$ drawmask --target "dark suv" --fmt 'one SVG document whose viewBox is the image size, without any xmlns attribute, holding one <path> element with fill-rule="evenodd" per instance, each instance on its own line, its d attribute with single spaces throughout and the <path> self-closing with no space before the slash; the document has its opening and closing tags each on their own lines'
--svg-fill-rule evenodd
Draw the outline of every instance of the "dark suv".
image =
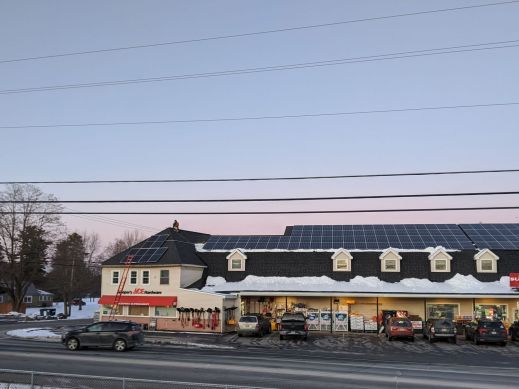
<svg viewBox="0 0 519 389">
<path fill-rule="evenodd" d="M 502 322 L 497 320 L 480 319 L 482 320 L 473 321 L 465 327 L 465 340 L 472 340 L 477 345 L 482 342 L 488 342 L 499 343 L 503 346 L 506 346 L 508 338 L 508 334 L 506 329 Z"/>
<path fill-rule="evenodd" d="M 441 319 L 428 319 L 423 330 L 423 336 L 428 339 L 431 343 L 438 339 L 448 339 L 451 343 L 456 343 L 457 337 L 457 332 L 456 327 L 452 320 L 447 318 L 443 318 Z"/>
<path fill-rule="evenodd" d="M 62 336 L 62 342 L 68 350 L 75 351 L 82 347 L 105 347 L 112 348 L 116 351 L 124 351 L 127 349 L 131 349 L 138 345 L 144 344 L 144 335 L 142 329 L 138 324 L 128 321 L 105 321 L 103 322 L 97 322 L 86 327 L 79 329 L 72 330 Z"/>
</svg>

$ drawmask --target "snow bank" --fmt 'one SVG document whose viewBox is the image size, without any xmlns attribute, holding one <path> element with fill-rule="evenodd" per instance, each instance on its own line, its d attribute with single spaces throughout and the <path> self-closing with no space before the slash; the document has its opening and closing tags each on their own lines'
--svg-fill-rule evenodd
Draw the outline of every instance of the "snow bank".
<svg viewBox="0 0 519 389">
<path fill-rule="evenodd" d="M 61 337 L 59 334 L 57 334 L 48 328 L 30 328 L 26 329 L 20 329 L 8 331 L 6 334 L 9 336 L 30 339 L 47 340 L 60 341 Z"/>
<path fill-rule="evenodd" d="M 509 277 L 505 276 L 501 277 L 500 281 L 490 282 L 482 282 L 470 275 L 465 276 L 458 274 L 444 282 L 433 282 L 427 279 L 409 278 L 393 283 L 382 281 L 377 277 L 365 277 L 357 276 L 349 281 L 336 281 L 326 276 L 316 277 L 261 277 L 249 275 L 244 280 L 237 282 L 227 282 L 221 277 L 207 277 L 206 286 L 201 290 L 211 292 L 252 291 L 289 291 L 312 292 L 359 292 L 371 293 L 375 292 L 382 293 L 425 293 L 429 294 L 472 293 L 507 294 L 515 293 L 519 296 L 519 292 L 514 292 L 509 286 Z"/>
</svg>

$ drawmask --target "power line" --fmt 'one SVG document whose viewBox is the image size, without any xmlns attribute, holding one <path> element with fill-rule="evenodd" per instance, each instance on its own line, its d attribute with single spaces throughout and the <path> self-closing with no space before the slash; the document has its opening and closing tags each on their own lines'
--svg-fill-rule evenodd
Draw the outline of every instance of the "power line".
<svg viewBox="0 0 519 389">
<path fill-rule="evenodd" d="M 146 83 L 172 81 L 249 74 L 310 68 L 379 61 L 400 59 L 457 53 L 490 50 L 519 47 L 518 40 L 511 40 L 497 42 L 481 43 L 466 45 L 393 53 L 319 61 L 250 68 L 233 69 L 214 72 L 197 73 L 144 78 L 116 80 L 84 83 L 53 85 L 48 86 L 14 89 L 0 90 L 1 95 L 50 91 L 109 86 L 115 86 Z"/>
<path fill-rule="evenodd" d="M 0 60 L 0 63 L 7 63 L 38 60 L 74 56 L 94 54 L 138 49 L 156 47 L 205 42 L 210 41 L 271 34 L 301 30 L 305 30 L 342 25 L 372 21 L 377 21 L 405 17 L 465 10 L 479 8 L 513 4 L 519 2 L 519 0 L 507 1 L 466 6 L 413 12 L 366 18 L 347 20 L 327 23 L 299 26 L 285 28 L 234 34 L 224 35 L 183 40 L 145 44 L 127 46 L 74 52 L 53 54 L 38 56 Z"/>
<path fill-rule="evenodd" d="M 519 206 L 491 206 L 487 207 L 457 207 L 451 208 L 447 207 L 443 208 L 412 208 L 390 209 L 365 209 L 343 210 L 311 210 L 289 211 L 228 211 L 206 212 L 186 212 L 182 211 L 176 212 L 116 212 L 112 211 L 104 212 L 32 212 L 36 215 L 69 215 L 73 214 L 90 215 L 143 215 L 264 215 L 287 214 L 327 214 L 350 213 L 376 213 L 399 212 L 425 212 L 448 211 L 461 211 L 484 210 L 508 210 L 519 209 Z M 23 214 L 23 212 L 0 212 L 2 214 Z"/>
<path fill-rule="evenodd" d="M 449 171 L 410 172 L 398 173 L 355 174 L 347 175 L 311 176 L 275 177 L 247 178 L 222 178 L 190 179 L 161 179 L 139 180 L 77 180 L 55 181 L 0 181 L 0 184 L 94 184 L 134 183 L 191 183 L 214 182 L 243 182 L 266 181 L 286 181 L 309 180 L 334 179 L 376 178 L 391 177 L 422 176 L 455 175 L 478 174 L 515 173 L 519 172 L 519 169 L 494 169 L 492 170 L 471 170 Z"/>
<path fill-rule="evenodd" d="M 519 191 L 502 191 L 498 192 L 473 192 L 451 193 L 404 194 L 384 195 L 337 196 L 317 197 L 302 197 L 280 198 L 245 198 L 223 199 L 143 199 L 121 200 L 34 200 L 30 201 L 16 200 L 0 200 L 0 204 L 22 204 L 65 203 L 92 204 L 115 203 L 211 203 L 234 202 L 277 202 L 302 201 L 348 200 L 371 199 L 404 198 L 442 197 L 480 196 L 513 195 L 519 194 Z"/>
<path fill-rule="evenodd" d="M 221 122 L 243 121 L 266 120 L 289 119 L 315 117 L 325 117 L 374 114 L 395 113 L 422 111 L 428 111 L 454 109 L 469 109 L 478 108 L 501 107 L 514 106 L 519 105 L 519 102 L 504 102 L 502 103 L 492 103 L 464 105 L 441 106 L 423 107 L 397 108 L 392 109 L 337 112 L 327 112 L 302 114 L 261 116 L 235 117 L 220 118 L 167 120 L 161 121 L 145 121 L 123 122 L 85 123 L 54 124 L 36 125 L 0 126 L 0 129 L 18 129 L 41 128 L 81 127 L 121 126 L 126 125 L 151 125 L 183 123 L 198 123 Z"/>
</svg>

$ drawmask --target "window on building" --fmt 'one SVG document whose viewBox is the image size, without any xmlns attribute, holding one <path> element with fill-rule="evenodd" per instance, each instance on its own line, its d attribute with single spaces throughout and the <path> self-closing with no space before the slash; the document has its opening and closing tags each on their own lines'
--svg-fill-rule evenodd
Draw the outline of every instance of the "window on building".
<svg viewBox="0 0 519 389">
<path fill-rule="evenodd" d="M 136 270 L 132 270 L 130 273 L 130 285 L 136 285 L 137 283 L 138 276 L 138 272 Z"/>
<path fill-rule="evenodd" d="M 149 284 L 150 282 L 150 272 L 148 270 L 144 270 L 143 272 L 142 270 L 142 284 L 145 285 Z"/>
<path fill-rule="evenodd" d="M 24 303 L 31 304 L 32 302 L 33 297 L 31 296 L 25 296 L 23 300 Z"/>
<path fill-rule="evenodd" d="M 436 271 L 447 271 L 447 260 L 443 259 L 438 259 L 434 261 L 434 267 Z"/>
<path fill-rule="evenodd" d="M 169 283 L 169 270 L 161 270 L 160 273 L 160 284 L 163 285 L 168 285 Z"/>
<path fill-rule="evenodd" d="M 400 262 L 402 258 L 396 250 L 392 248 L 388 248 L 380 255 L 381 265 L 381 272 L 400 272 Z"/>
<path fill-rule="evenodd" d="M 482 318 L 495 319 L 507 321 L 508 317 L 508 305 L 504 304 L 475 304 L 475 318 Z"/>
<path fill-rule="evenodd" d="M 4 296 L 2 295 L 0 295 L 0 303 L 3 303 L 4 301 Z"/>
<path fill-rule="evenodd" d="M 149 307 L 147 306 L 135 306 L 131 305 L 127 308 L 129 309 L 128 314 L 131 316 L 149 316 Z"/>
<path fill-rule="evenodd" d="M 427 319 L 435 319 L 448 318 L 454 321 L 459 314 L 459 304 L 427 304 Z"/>
<path fill-rule="evenodd" d="M 396 271 L 397 267 L 397 265 L 396 260 L 392 259 L 388 259 L 384 261 L 384 267 L 386 271 Z"/>
<path fill-rule="evenodd" d="M 493 260 L 488 259 L 485 259 L 481 260 L 481 270 L 486 271 L 492 271 L 493 269 Z"/>
<path fill-rule="evenodd" d="M 228 271 L 245 271 L 245 262 L 247 258 L 245 254 L 240 250 L 238 249 L 234 249 L 226 258 L 228 261 Z"/>
<path fill-rule="evenodd" d="M 240 259 L 232 259 L 231 264 L 232 271 L 233 270 L 241 270 L 242 266 L 242 260 Z"/>
<path fill-rule="evenodd" d="M 497 273 L 497 262 L 500 258 L 498 256 L 488 249 L 484 249 L 476 254 L 474 258 L 476 261 L 476 268 L 478 273 Z"/>
<path fill-rule="evenodd" d="M 175 307 L 155 307 L 155 315 L 153 316 L 175 317 L 177 316 L 177 311 Z"/>
<path fill-rule="evenodd" d="M 119 271 L 113 271 L 112 274 L 112 284 L 118 285 L 119 283 Z"/>
<path fill-rule="evenodd" d="M 111 311 L 111 305 L 104 305 L 102 309 L 103 315 L 109 315 Z M 123 315 L 123 306 L 119 305 L 116 310 L 115 313 L 115 315 Z"/>
<path fill-rule="evenodd" d="M 342 248 L 340 248 L 332 255 L 333 265 L 333 271 L 339 271 L 347 272 L 351 271 L 351 261 L 353 258 L 351 254 L 346 250 Z"/>
<path fill-rule="evenodd" d="M 39 298 L 40 301 L 51 301 L 51 296 L 47 295 L 40 295 Z"/>
</svg>

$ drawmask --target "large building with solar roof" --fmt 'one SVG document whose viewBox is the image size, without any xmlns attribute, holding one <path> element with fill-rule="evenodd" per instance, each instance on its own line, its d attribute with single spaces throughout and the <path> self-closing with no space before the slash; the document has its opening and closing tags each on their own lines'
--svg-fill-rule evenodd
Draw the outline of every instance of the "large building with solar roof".
<svg viewBox="0 0 519 389">
<path fill-rule="evenodd" d="M 303 311 L 312 321 L 310 329 L 332 331 L 373 331 L 380 327 L 385 315 L 407 314 L 419 328 L 421 322 L 430 318 L 448 317 L 462 323 L 481 316 L 496 318 L 509 322 L 519 319 L 519 224 L 392 224 L 388 225 L 297 225 L 287 227 L 282 235 L 211 235 L 167 229 L 105 262 L 103 268 L 103 296 L 100 302 L 107 311 L 120 281 L 126 259 L 131 256 L 132 262 L 123 302 L 119 308 L 118 317 L 137 319 L 158 329 L 187 329 L 181 326 L 183 309 L 219 309 L 219 332 L 232 331 L 237 315 L 248 313 L 262 313 L 275 319 L 287 311 Z M 153 298 L 143 302 L 135 291 Z M 169 274 L 166 284 L 165 273 Z"/>
</svg>

